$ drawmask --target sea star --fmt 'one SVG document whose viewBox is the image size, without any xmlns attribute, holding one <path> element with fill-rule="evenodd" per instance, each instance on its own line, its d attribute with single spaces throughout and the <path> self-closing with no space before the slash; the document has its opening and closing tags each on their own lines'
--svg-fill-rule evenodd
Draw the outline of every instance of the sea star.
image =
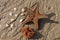
<svg viewBox="0 0 60 40">
<path fill-rule="evenodd" d="M 24 26 L 21 30 L 22 34 L 24 38 L 29 39 L 34 36 L 34 32 L 32 28 L 27 27 L 25 28 Z"/>
<path fill-rule="evenodd" d="M 33 22 L 36 29 L 38 29 L 38 20 L 42 18 L 47 18 L 49 17 L 43 14 L 40 14 L 39 12 L 39 8 L 38 4 L 36 4 L 34 10 L 29 9 L 31 8 L 24 7 L 25 13 L 27 10 L 28 14 L 26 18 L 22 23 L 26 24 L 28 22 L 32 21 Z"/>
</svg>

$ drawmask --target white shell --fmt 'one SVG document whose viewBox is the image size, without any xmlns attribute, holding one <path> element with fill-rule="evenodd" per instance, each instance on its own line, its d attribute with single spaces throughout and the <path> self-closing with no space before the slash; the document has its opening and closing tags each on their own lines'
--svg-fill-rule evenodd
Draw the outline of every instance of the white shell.
<svg viewBox="0 0 60 40">
<path fill-rule="evenodd" d="M 22 12 L 26 11 L 24 10 L 26 9 L 22 8 Z"/>
<path fill-rule="evenodd" d="M 24 19 L 20 19 L 20 22 L 24 21 L 22 20 Z"/>
<path fill-rule="evenodd" d="M 10 12 L 9 15 L 12 16 L 13 14 L 14 13 Z"/>
<path fill-rule="evenodd" d="M 18 9 L 14 8 L 14 12 L 15 11 Z"/>
<path fill-rule="evenodd" d="M 12 29 L 13 25 L 13 24 L 11 24 L 10 26 Z"/>
<path fill-rule="evenodd" d="M 11 21 L 15 20 L 13 19 L 12 17 Z"/>
<path fill-rule="evenodd" d="M 23 13 L 19 14 L 22 16 L 25 14 Z"/>
<path fill-rule="evenodd" d="M 6 27 L 10 25 L 6 24 Z"/>
</svg>

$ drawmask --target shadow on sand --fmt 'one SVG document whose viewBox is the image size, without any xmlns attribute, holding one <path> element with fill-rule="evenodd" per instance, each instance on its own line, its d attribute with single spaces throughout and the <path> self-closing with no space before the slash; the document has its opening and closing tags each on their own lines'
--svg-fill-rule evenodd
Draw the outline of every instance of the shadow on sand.
<svg viewBox="0 0 60 40">
<path fill-rule="evenodd" d="M 39 19 L 38 23 L 39 27 L 39 31 L 40 30 L 44 27 L 45 23 L 54 23 L 58 24 L 58 22 L 53 20 L 50 20 L 51 17 L 55 16 L 55 13 L 51 13 L 47 15 L 48 17 L 49 18 Z"/>
</svg>

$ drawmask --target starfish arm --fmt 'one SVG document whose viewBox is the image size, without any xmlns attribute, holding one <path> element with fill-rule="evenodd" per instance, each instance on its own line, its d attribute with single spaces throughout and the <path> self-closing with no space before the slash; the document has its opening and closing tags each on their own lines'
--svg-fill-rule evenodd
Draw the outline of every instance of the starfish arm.
<svg viewBox="0 0 60 40">
<path fill-rule="evenodd" d="M 25 17 L 27 18 L 21 23 L 25 23 L 24 24 L 30 21 L 31 21 L 29 16 Z"/>
<path fill-rule="evenodd" d="M 36 17 L 33 21 L 35 29 L 38 29 L 38 19 Z"/>
<path fill-rule="evenodd" d="M 34 10 L 32 11 L 36 14 L 34 15 L 38 15 L 39 11 L 39 6 L 40 5 L 36 4 Z"/>
<path fill-rule="evenodd" d="M 41 18 L 47 18 L 49 17 L 43 14 L 39 14 L 38 16 L 39 20 Z"/>
</svg>

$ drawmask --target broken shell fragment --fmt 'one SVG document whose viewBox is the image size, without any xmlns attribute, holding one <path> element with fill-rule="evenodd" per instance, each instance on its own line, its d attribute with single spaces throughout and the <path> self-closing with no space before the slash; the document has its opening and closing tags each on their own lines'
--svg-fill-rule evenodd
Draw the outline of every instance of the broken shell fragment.
<svg viewBox="0 0 60 40">
<path fill-rule="evenodd" d="M 24 12 L 25 10 L 23 7 L 21 11 Z"/>
<path fill-rule="evenodd" d="M 6 24 L 6 27 L 10 25 Z"/>
<path fill-rule="evenodd" d="M 11 19 L 12 22 L 14 19 Z"/>
<path fill-rule="evenodd" d="M 24 21 L 22 20 L 24 19 L 20 19 L 20 22 Z"/>
<path fill-rule="evenodd" d="M 23 13 L 19 14 L 22 16 L 25 14 Z"/>
<path fill-rule="evenodd" d="M 12 16 L 13 14 L 14 13 L 10 12 L 9 15 Z"/>
<path fill-rule="evenodd" d="M 11 24 L 10 26 L 12 29 L 13 25 L 13 24 Z"/>
<path fill-rule="evenodd" d="M 14 8 L 14 12 L 15 11 L 18 9 Z"/>
</svg>

